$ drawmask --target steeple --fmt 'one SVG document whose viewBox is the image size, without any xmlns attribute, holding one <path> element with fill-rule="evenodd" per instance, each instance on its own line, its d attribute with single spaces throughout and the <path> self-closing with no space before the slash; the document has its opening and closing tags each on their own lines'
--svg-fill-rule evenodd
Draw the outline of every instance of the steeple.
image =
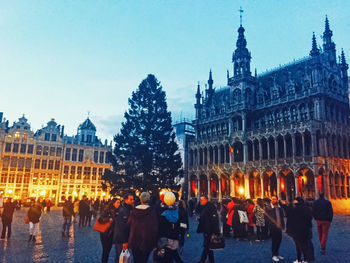
<svg viewBox="0 0 350 263">
<path fill-rule="evenodd" d="M 326 15 L 325 24 L 325 30 L 323 34 L 323 47 L 324 51 L 334 51 L 335 49 L 335 45 L 333 41 L 332 40 L 333 33 L 330 29 L 328 17 Z"/>
<path fill-rule="evenodd" d="M 200 119 L 201 117 L 201 96 L 200 87 L 200 83 L 198 82 L 197 88 L 197 92 L 195 98 L 196 96 L 196 102 L 195 106 L 196 112 L 196 119 Z"/>
<path fill-rule="evenodd" d="M 208 83 L 209 89 L 210 90 L 211 90 L 213 89 L 213 85 L 212 72 L 210 68 Z"/>
<path fill-rule="evenodd" d="M 341 66 L 342 68 L 346 68 L 347 71 L 348 68 L 348 64 L 346 62 L 345 53 L 344 55 L 344 51 L 342 48 L 341 55 Z"/>
<path fill-rule="evenodd" d="M 197 87 L 196 100 L 197 104 L 200 104 L 201 95 L 200 90 L 200 85 L 199 81 Z"/>
<path fill-rule="evenodd" d="M 312 42 L 312 48 L 309 54 L 310 54 L 310 56 L 314 57 L 319 55 L 320 53 L 319 48 L 318 50 L 316 39 L 315 34 L 313 31 Z"/>
<path fill-rule="evenodd" d="M 251 75 L 250 66 L 251 55 L 247 48 L 246 49 L 247 43 L 247 42 L 244 35 L 245 30 L 243 26 L 242 25 L 242 14 L 243 10 L 241 8 L 240 11 L 240 21 L 241 23 L 239 28 L 238 29 L 238 38 L 236 44 L 236 49 L 234 52 L 232 57 L 232 61 L 234 65 L 234 77 L 241 76 L 249 76 Z"/>
</svg>

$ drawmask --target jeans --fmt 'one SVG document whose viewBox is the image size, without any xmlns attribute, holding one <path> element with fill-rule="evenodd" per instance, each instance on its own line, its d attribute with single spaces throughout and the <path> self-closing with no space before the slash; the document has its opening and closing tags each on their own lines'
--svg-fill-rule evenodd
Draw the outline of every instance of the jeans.
<svg viewBox="0 0 350 263">
<path fill-rule="evenodd" d="M 6 230 L 7 227 L 7 237 L 10 238 L 11 234 L 11 223 L 13 222 L 9 222 L 5 220 L 2 220 L 2 232 L 1 237 L 4 238 L 5 238 Z"/>
<path fill-rule="evenodd" d="M 69 232 L 70 227 L 72 222 L 72 217 L 70 216 L 64 216 L 63 230 L 62 228 L 63 233 L 64 233 L 68 234 Z"/>
<path fill-rule="evenodd" d="M 108 261 L 109 256 L 111 249 L 113 245 L 113 240 L 112 235 L 107 235 L 103 233 L 100 233 L 100 238 L 102 246 L 102 258 L 101 262 L 103 263 L 107 263 Z M 119 260 L 119 257 L 118 258 Z"/>
<path fill-rule="evenodd" d="M 328 236 L 328 232 L 330 227 L 331 222 L 327 221 L 325 221 L 317 220 L 317 226 L 319 238 L 320 243 L 322 251 L 326 249 L 326 244 Z"/>
<path fill-rule="evenodd" d="M 214 255 L 213 251 L 209 249 L 210 237 L 210 235 L 208 234 L 204 234 L 203 250 L 201 256 L 200 262 L 206 263 L 206 258 L 209 257 L 209 262 L 211 263 L 215 263 L 214 256 Z"/>
<path fill-rule="evenodd" d="M 272 242 L 272 256 L 278 256 L 279 254 L 279 250 L 282 239 L 282 231 L 278 229 L 273 228 L 272 227 L 270 231 Z"/>
<path fill-rule="evenodd" d="M 257 227 L 257 239 L 261 241 L 262 239 L 263 241 L 263 230 L 261 226 L 257 226 L 256 229 Z"/>
<path fill-rule="evenodd" d="M 304 262 L 305 261 L 309 262 L 314 260 L 314 251 L 312 242 L 309 238 L 301 240 L 294 238 L 292 239 L 294 240 L 296 247 L 297 257 L 298 261 L 301 261 L 301 257 L 303 254 L 304 258 Z"/>
<path fill-rule="evenodd" d="M 29 234 L 35 236 L 36 236 L 38 229 L 38 223 L 35 223 L 35 224 L 31 222 L 29 222 Z"/>
<path fill-rule="evenodd" d="M 86 218 L 85 220 L 86 216 L 87 215 L 82 214 L 79 214 L 79 227 L 83 227 L 86 226 Z"/>
</svg>

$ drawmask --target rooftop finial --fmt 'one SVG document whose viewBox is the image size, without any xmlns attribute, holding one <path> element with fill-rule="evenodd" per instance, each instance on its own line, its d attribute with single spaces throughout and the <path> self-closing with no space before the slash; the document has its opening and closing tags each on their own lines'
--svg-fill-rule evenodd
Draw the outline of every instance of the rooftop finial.
<svg viewBox="0 0 350 263">
<path fill-rule="evenodd" d="M 240 24 L 242 27 L 242 14 L 244 11 L 241 6 L 239 10 L 238 10 L 240 13 Z"/>
</svg>

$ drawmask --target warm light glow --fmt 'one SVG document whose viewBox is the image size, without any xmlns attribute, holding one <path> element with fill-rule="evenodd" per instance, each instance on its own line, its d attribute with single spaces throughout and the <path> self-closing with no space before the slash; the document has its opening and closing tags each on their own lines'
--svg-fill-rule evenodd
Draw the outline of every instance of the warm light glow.
<svg viewBox="0 0 350 263">
<path fill-rule="evenodd" d="M 77 192 L 75 191 L 73 191 L 73 196 L 77 196 Z"/>
<path fill-rule="evenodd" d="M 102 196 L 105 196 L 107 194 L 104 192 L 103 191 Z"/>
<path fill-rule="evenodd" d="M 8 193 L 10 193 L 10 194 L 14 191 L 10 189 L 9 191 L 8 189 Z"/>
<path fill-rule="evenodd" d="M 44 196 L 46 193 L 45 189 L 44 191 L 43 189 L 40 193 L 41 196 Z"/>
<path fill-rule="evenodd" d="M 239 192 L 242 196 L 244 193 L 244 188 L 242 187 L 239 188 Z"/>
</svg>

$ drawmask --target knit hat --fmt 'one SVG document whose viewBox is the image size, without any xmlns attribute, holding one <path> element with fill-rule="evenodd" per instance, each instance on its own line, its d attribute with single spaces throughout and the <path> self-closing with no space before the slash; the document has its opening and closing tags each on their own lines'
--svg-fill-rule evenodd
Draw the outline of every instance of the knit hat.
<svg viewBox="0 0 350 263">
<path fill-rule="evenodd" d="M 176 199 L 175 195 L 173 195 L 175 194 L 169 191 L 166 191 L 164 194 L 164 203 L 168 206 L 170 206 L 174 204 Z"/>
</svg>

